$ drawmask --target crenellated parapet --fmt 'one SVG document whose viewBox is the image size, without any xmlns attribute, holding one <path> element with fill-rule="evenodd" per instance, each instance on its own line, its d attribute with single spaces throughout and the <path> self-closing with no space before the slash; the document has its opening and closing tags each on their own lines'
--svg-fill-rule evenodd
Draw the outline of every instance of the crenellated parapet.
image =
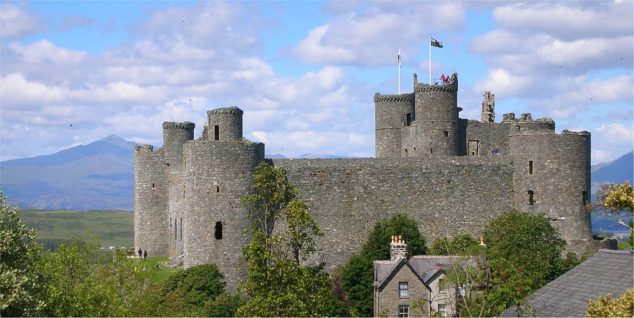
<svg viewBox="0 0 634 318">
<path fill-rule="evenodd" d="M 208 110 L 207 112 L 208 116 L 209 116 L 213 114 L 235 114 L 242 115 L 243 111 L 239 108 L 236 106 L 229 106 L 231 107 L 216 108 L 218 109 Z"/>
<path fill-rule="evenodd" d="M 193 129 L 195 128 L 195 124 L 191 122 L 185 121 L 187 122 L 164 122 L 162 125 L 163 129 L 183 129 L 188 130 Z"/>
<path fill-rule="evenodd" d="M 415 88 L 415 92 L 419 93 L 420 92 L 457 92 L 457 85 L 453 84 L 435 85 L 423 84 L 419 83 Z"/>
<path fill-rule="evenodd" d="M 135 152 L 140 153 L 152 153 L 153 151 L 153 145 L 147 144 L 135 144 L 134 146 Z"/>
<path fill-rule="evenodd" d="M 414 94 L 401 94 L 385 95 L 381 95 L 381 94 L 377 92 L 374 96 L 374 101 L 375 103 L 380 102 L 414 102 Z"/>
</svg>

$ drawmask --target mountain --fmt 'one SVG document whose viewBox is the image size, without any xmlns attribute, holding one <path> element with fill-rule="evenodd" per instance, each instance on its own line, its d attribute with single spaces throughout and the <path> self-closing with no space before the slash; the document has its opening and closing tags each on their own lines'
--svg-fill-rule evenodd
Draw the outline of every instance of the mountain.
<svg viewBox="0 0 634 318">
<path fill-rule="evenodd" d="M 630 151 L 612 162 L 594 165 L 591 170 L 591 191 L 594 196 L 602 184 L 611 183 L 622 183 L 625 181 L 634 182 L 634 151 Z"/>
<path fill-rule="evenodd" d="M 23 208 L 43 209 L 108 210 L 133 210 L 133 144 L 113 134 L 105 138 L 89 144 L 76 146 L 53 154 L 29 158 L 11 160 L 0 162 L 0 188 L 11 202 Z"/>
</svg>

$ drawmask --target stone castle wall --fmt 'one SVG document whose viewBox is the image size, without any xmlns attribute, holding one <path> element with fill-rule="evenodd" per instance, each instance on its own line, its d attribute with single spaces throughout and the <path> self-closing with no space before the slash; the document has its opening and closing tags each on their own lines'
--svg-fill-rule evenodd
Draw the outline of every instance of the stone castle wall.
<svg viewBox="0 0 634 318">
<path fill-rule="evenodd" d="M 513 168 L 509 159 L 504 157 L 486 158 L 453 157 L 449 158 L 437 158 L 431 161 L 424 158 L 380 159 L 335 159 L 273 160 L 273 164 L 288 171 L 289 181 L 301 192 L 301 197 L 307 204 L 313 217 L 326 234 L 317 240 L 320 250 L 318 260 L 327 262 L 328 267 L 332 268 L 343 263 L 358 250 L 377 221 L 385 219 L 397 213 L 405 213 L 418 222 L 420 231 L 430 243 L 440 237 L 469 233 L 477 237 L 486 223 L 493 218 L 507 211 L 513 206 L 512 184 Z"/>
</svg>

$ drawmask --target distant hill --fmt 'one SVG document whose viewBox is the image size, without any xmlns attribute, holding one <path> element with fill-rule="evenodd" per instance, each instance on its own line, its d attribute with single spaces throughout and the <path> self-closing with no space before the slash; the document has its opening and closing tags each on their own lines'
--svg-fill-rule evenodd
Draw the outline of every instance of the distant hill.
<svg viewBox="0 0 634 318">
<path fill-rule="evenodd" d="M 0 162 L 0 188 L 11 202 L 23 208 L 43 209 L 102 210 L 133 210 L 133 144 L 113 134 L 105 138 L 89 144 L 74 147 L 49 155 Z"/>
<path fill-rule="evenodd" d="M 634 151 L 630 151 L 630 152 L 613 161 L 608 163 L 598 164 L 593 166 L 591 176 L 592 194 L 595 195 L 601 184 L 612 183 L 622 183 L 625 181 L 634 182 Z"/>
</svg>

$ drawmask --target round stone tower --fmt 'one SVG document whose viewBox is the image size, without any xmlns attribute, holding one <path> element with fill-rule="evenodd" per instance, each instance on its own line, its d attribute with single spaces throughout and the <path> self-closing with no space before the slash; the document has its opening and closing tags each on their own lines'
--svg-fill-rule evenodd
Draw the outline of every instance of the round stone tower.
<svg viewBox="0 0 634 318">
<path fill-rule="evenodd" d="M 244 197 L 252 192 L 253 175 L 256 166 L 264 160 L 264 144 L 250 142 L 235 134 L 221 135 L 220 140 L 201 140 L 185 143 L 184 148 L 185 159 L 183 184 L 185 201 L 183 219 L 184 266 L 187 267 L 214 262 L 225 275 L 228 286 L 238 286 L 238 281 L 245 276 L 246 272 L 242 258 L 242 247 L 247 243 L 249 238 L 244 230 L 250 225 L 247 211 L 240 201 Z M 213 118 L 237 118 L 242 115 L 242 111 L 236 108 L 229 108 L 209 111 Z M 212 121 L 210 123 L 229 128 L 242 127 L 241 123 L 230 121 Z M 235 133 L 240 130 L 226 129 Z"/>
<path fill-rule="evenodd" d="M 242 139 L 243 135 L 243 128 L 242 124 L 243 116 L 243 111 L 237 107 L 233 106 L 234 107 L 228 107 L 215 109 L 207 111 L 208 118 L 208 122 L 205 128 L 204 139 L 208 140 L 225 141 L 234 141 Z"/>
<path fill-rule="evenodd" d="M 152 145 L 136 145 L 134 153 L 134 185 L 135 189 L 134 208 L 134 240 L 135 252 L 139 249 L 146 251 L 152 256 L 168 256 L 167 228 L 168 212 L 168 181 L 162 149 L 154 153 Z"/>
<path fill-rule="evenodd" d="M 182 185 L 183 171 L 183 146 L 185 142 L 193 140 L 195 124 L 190 122 L 163 122 L 163 133 L 165 165 L 169 182 L 167 190 L 169 200 L 168 203 L 167 234 L 165 238 L 168 242 L 168 256 L 173 258 L 183 253 L 182 221 L 183 217 L 182 212 L 184 207 L 183 202 L 184 198 L 183 193 L 184 189 Z"/>
<path fill-rule="evenodd" d="M 453 74 L 449 83 L 438 85 L 433 85 L 417 83 L 415 87 L 415 107 L 417 132 L 415 138 L 414 145 L 417 149 L 417 156 L 455 156 L 459 154 L 458 139 L 458 114 L 461 109 L 457 107 L 457 99 L 458 83 L 457 74 Z"/>
<path fill-rule="evenodd" d="M 397 158 L 401 157 L 401 134 L 403 128 L 411 125 L 415 119 L 414 106 L 414 94 L 387 95 L 383 95 L 376 93 L 374 97 L 375 107 L 375 135 L 376 158 Z"/>
<path fill-rule="evenodd" d="M 570 249 L 579 254 L 586 252 L 591 246 L 592 241 L 590 215 L 585 205 L 590 202 L 590 134 L 586 132 L 574 132 L 564 131 L 560 134 L 555 134 L 555 123 L 549 119 L 539 119 L 533 122 L 529 114 L 523 114 L 522 118 L 510 125 L 510 150 L 514 167 L 513 177 L 514 195 L 514 206 L 518 210 L 544 214 L 567 242 Z"/>
<path fill-rule="evenodd" d="M 163 139 L 164 145 L 163 145 L 166 164 L 167 167 L 178 166 L 182 163 L 183 145 L 186 141 L 193 140 L 195 124 L 190 122 L 163 122 Z"/>
</svg>

